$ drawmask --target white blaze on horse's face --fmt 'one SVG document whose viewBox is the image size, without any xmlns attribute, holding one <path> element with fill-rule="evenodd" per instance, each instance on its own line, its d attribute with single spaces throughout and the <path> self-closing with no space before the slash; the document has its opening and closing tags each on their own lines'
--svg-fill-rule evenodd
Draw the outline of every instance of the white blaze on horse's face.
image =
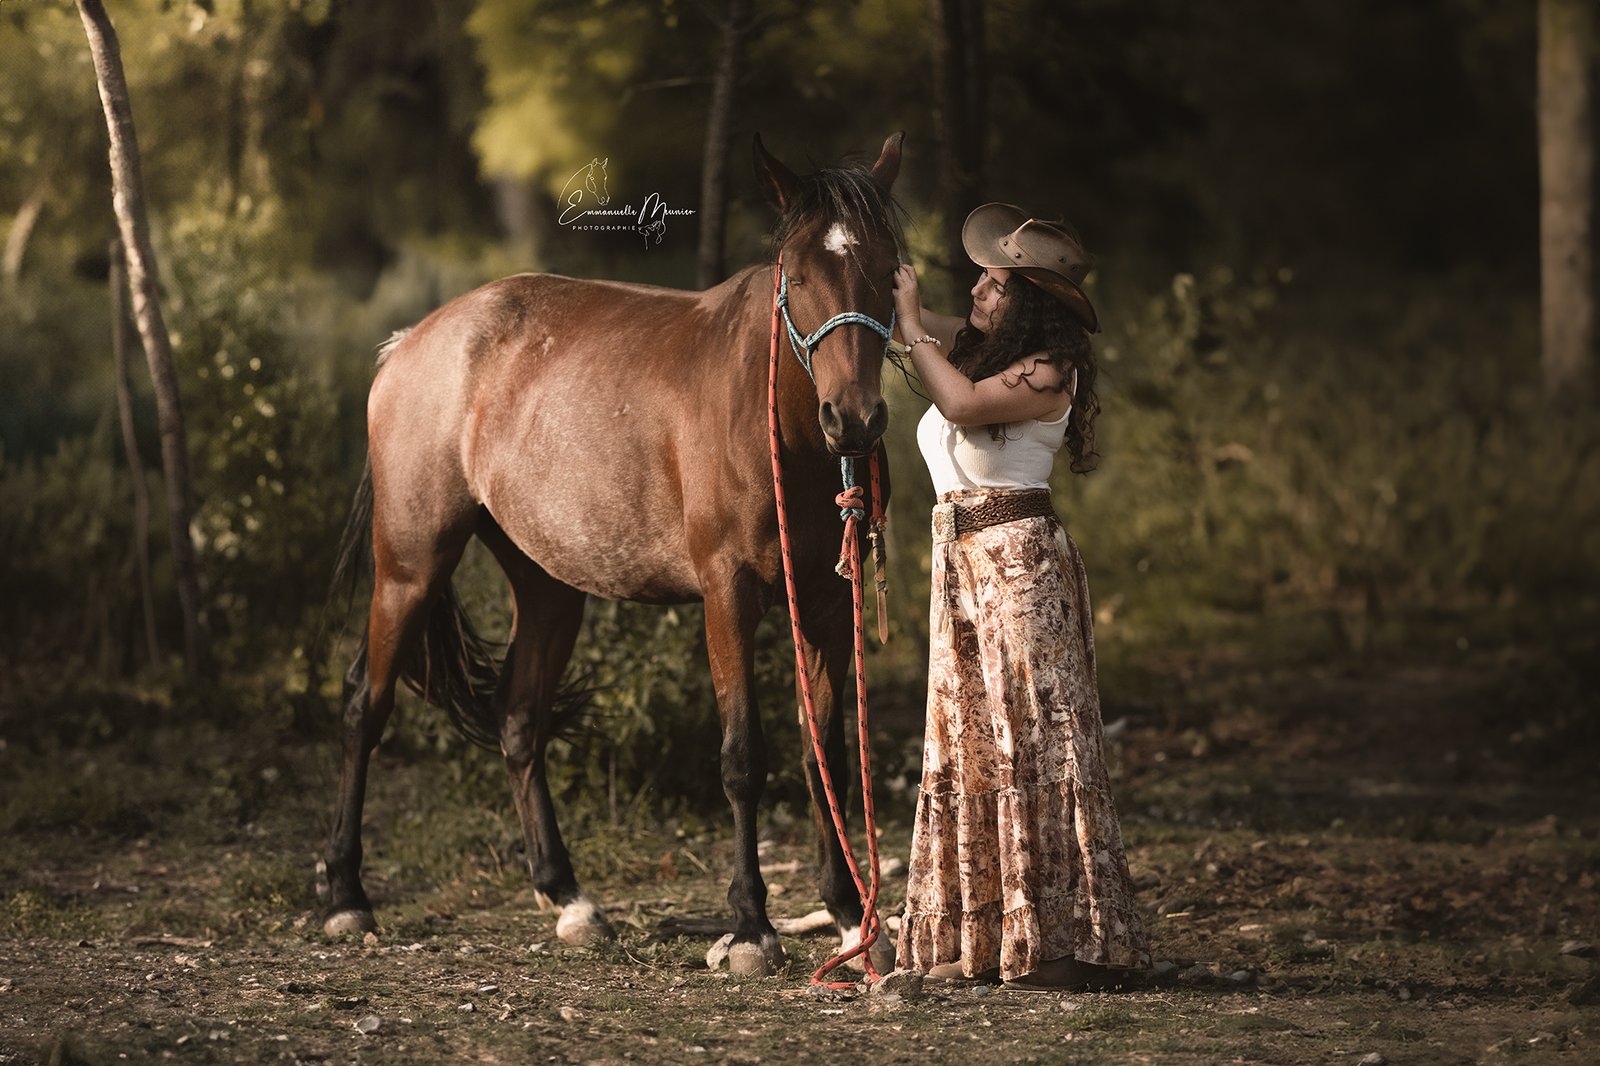
<svg viewBox="0 0 1600 1066">
<path fill-rule="evenodd" d="M 825 249 L 843 257 L 848 254 L 849 248 L 859 243 L 857 237 L 844 227 L 842 223 L 835 222 L 826 233 L 823 243 Z"/>
</svg>

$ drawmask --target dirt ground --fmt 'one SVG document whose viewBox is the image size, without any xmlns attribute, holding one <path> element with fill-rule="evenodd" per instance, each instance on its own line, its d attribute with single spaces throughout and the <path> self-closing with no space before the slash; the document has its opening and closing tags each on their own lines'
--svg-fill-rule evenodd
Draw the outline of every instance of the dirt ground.
<svg viewBox="0 0 1600 1066">
<path fill-rule="evenodd" d="M 245 752 L 206 754 L 216 734 L 161 724 L 106 725 L 99 743 L 77 744 L 8 719 L 0 766 L 7 832 L 0 862 L 0 1062 L 785 1062 L 824 1056 L 868 1062 L 1359 1062 L 1600 1061 L 1600 835 L 1594 649 L 1538 649 L 1262 669 L 1224 656 L 1150 663 L 1140 682 L 1107 678 L 1107 712 L 1130 859 L 1160 973 L 1119 993 L 1031 994 L 979 986 L 931 987 L 919 998 L 810 994 L 806 974 L 834 943 L 823 937 L 786 938 L 788 973 L 743 980 L 704 967 L 711 935 L 671 936 L 675 922 L 720 919 L 730 856 L 724 823 L 683 821 L 642 830 L 573 834 L 578 872 L 618 925 L 619 943 L 598 951 L 560 945 L 517 865 L 505 803 L 454 811 L 434 801 L 455 765 L 378 760 L 368 812 L 368 883 L 382 928 L 377 936 L 333 942 L 322 938 L 312 873 L 331 795 L 331 752 L 258 738 Z M 798 915 L 816 908 L 809 823 L 781 812 L 763 822 L 773 914 Z M 911 793 L 884 786 L 885 855 L 905 856 Z M 886 879 L 887 914 L 899 908 L 904 879 Z"/>
</svg>

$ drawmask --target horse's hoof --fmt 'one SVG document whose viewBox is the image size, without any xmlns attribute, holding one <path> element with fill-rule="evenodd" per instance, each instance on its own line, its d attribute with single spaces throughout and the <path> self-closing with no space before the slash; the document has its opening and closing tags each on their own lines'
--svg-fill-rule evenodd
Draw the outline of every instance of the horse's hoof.
<svg viewBox="0 0 1600 1066">
<path fill-rule="evenodd" d="M 615 932 L 600 910 L 589 900 L 581 898 L 563 906 L 556 928 L 557 937 L 563 942 L 575 946 L 590 946 L 615 939 Z"/>
<path fill-rule="evenodd" d="M 776 972 L 776 967 L 770 967 L 767 959 L 760 946 L 752 943 L 730 944 L 727 955 L 727 964 L 730 973 L 740 976 L 751 976 L 762 977 L 769 976 Z"/>
<path fill-rule="evenodd" d="M 788 962 L 780 941 L 775 933 L 764 934 L 759 943 L 748 941 L 735 942 L 733 933 L 725 935 L 715 943 L 707 953 L 707 965 L 709 969 L 715 970 L 725 963 L 730 973 L 741 976 L 770 976 L 780 971 Z"/>
<path fill-rule="evenodd" d="M 874 970 L 880 974 L 887 974 L 895 969 L 895 949 L 892 941 L 881 925 L 878 935 L 866 952 L 850 958 L 844 965 L 851 969 L 864 972 L 866 968 L 866 960 L 869 956 Z M 861 933 L 859 927 L 843 927 L 841 931 L 841 953 L 855 948 L 860 942 Z"/>
<path fill-rule="evenodd" d="M 362 909 L 346 909 L 332 913 L 324 920 L 324 934 L 330 937 L 338 937 L 348 934 L 363 934 L 377 931 L 377 924 L 371 911 Z"/>
</svg>

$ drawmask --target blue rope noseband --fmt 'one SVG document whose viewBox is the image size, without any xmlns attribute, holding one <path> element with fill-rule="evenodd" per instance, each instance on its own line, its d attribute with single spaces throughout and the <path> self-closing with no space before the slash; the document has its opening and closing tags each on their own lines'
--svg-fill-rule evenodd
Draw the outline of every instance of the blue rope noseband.
<svg viewBox="0 0 1600 1066">
<path fill-rule="evenodd" d="M 892 310 L 888 326 L 861 312 L 849 311 L 835 315 L 809 336 L 802 336 L 792 320 L 789 308 L 787 274 L 779 263 L 780 283 L 777 300 L 795 355 L 810 376 L 814 379 L 811 363 L 811 354 L 823 338 L 834 329 L 844 324 L 853 323 L 863 325 L 871 329 L 884 340 L 886 352 L 891 339 L 896 317 Z"/>
</svg>

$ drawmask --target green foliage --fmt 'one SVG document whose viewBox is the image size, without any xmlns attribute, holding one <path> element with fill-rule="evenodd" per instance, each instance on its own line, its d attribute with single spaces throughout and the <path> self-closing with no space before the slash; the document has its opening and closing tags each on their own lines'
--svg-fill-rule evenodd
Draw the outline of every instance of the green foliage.
<svg viewBox="0 0 1600 1066">
<path fill-rule="evenodd" d="M 1382 614 L 1454 609 L 1570 590 L 1599 590 L 1600 438 L 1589 419 L 1548 414 L 1524 365 L 1527 343 L 1514 329 L 1492 338 L 1466 336 L 1449 297 L 1420 298 L 1390 336 L 1362 336 L 1352 323 L 1310 335 L 1294 328 L 1277 295 L 1287 278 L 1241 282 L 1221 271 L 1203 281 L 1184 274 L 1106 341 L 1101 472 L 1059 485 L 1074 501 L 1072 527 L 1088 549 L 1100 594 L 1152 621 L 1194 606 L 1268 612 L 1309 608 L 1334 612 L 1347 639 L 1363 642 L 1366 622 Z"/>
<path fill-rule="evenodd" d="M 121 671 L 125 649 L 134 643 L 139 609 L 131 553 L 130 489 L 125 468 L 113 450 L 110 418 L 106 416 L 91 435 L 64 440 L 51 455 L 0 462 L 0 586 L 6 589 L 0 620 L 6 659 L 20 663 L 39 656 L 67 662 L 87 662 L 102 672 Z"/>
<path fill-rule="evenodd" d="M 328 447 L 325 428 L 335 420 L 334 399 L 315 385 L 299 354 L 286 342 L 293 295 L 271 253 L 271 242 L 284 226 L 268 204 L 246 214 L 196 208 L 178 221 L 170 235 L 171 288 L 170 319 L 175 325 L 175 355 L 185 374 L 183 383 L 197 502 L 194 533 L 208 587 L 212 626 L 247 660 L 270 651 L 263 632 L 292 639 L 293 629 L 320 605 L 313 597 L 284 597 L 283 588 L 315 589 L 324 585 L 347 497 L 340 480 L 339 452 Z"/>
<path fill-rule="evenodd" d="M 478 5 L 468 22 L 486 72 L 486 87 L 490 99 L 474 139 L 486 171 L 500 176 L 543 178 L 557 195 L 572 168 L 589 162 L 596 144 L 608 144 L 616 132 L 619 113 L 617 103 L 653 52 L 679 52 L 662 48 L 677 27 L 671 4 L 577 3 L 566 0 L 532 3 L 521 0 L 492 0 Z"/>
</svg>

